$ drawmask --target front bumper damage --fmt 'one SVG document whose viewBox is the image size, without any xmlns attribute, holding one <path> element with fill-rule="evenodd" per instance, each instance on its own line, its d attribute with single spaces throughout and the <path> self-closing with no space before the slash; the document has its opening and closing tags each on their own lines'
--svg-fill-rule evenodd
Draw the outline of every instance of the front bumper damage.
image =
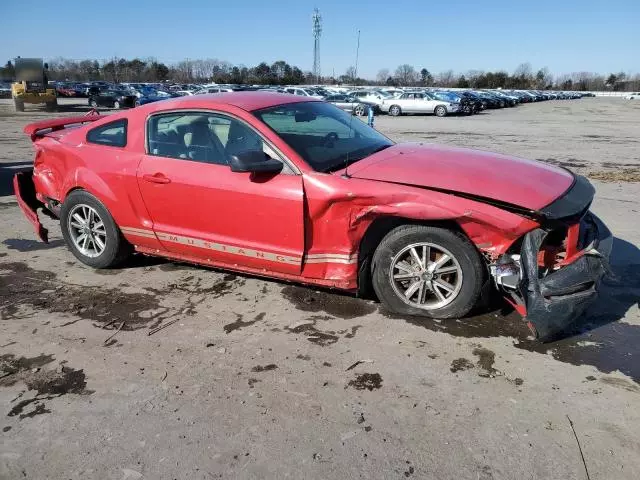
<svg viewBox="0 0 640 480">
<path fill-rule="evenodd" d="M 524 318 L 536 338 L 543 341 L 553 339 L 575 321 L 597 297 L 602 278 L 610 271 L 608 261 L 612 248 L 613 238 L 611 233 L 601 220 L 588 211 L 573 228 L 569 230 L 568 241 L 574 240 L 576 248 L 567 248 L 566 256 L 555 264 L 553 269 L 541 268 L 541 259 L 545 255 L 543 244 L 549 232 L 539 228 L 526 234 L 522 244 L 517 269 L 512 262 L 510 272 L 503 267 L 500 271 L 510 273 L 499 278 L 494 277 L 504 292 L 510 295 L 510 301 Z"/>
</svg>

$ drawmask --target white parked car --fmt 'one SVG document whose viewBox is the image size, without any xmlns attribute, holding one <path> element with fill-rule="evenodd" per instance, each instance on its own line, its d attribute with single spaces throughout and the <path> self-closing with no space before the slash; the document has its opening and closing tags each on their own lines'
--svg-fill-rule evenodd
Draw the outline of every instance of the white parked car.
<svg viewBox="0 0 640 480">
<path fill-rule="evenodd" d="M 214 87 L 206 87 L 196 91 L 196 92 L 193 93 L 197 95 L 204 94 L 222 93 L 229 92 L 233 92 L 234 90 L 230 88 L 226 87 L 212 86 Z"/>
<path fill-rule="evenodd" d="M 393 98 L 389 100 L 385 100 L 381 106 L 381 110 L 388 113 L 392 116 L 397 116 L 410 113 L 433 114 L 439 117 L 443 117 L 449 114 L 459 112 L 459 105 L 455 103 L 430 98 L 429 96 L 422 92 L 406 92 L 397 98 Z"/>
<path fill-rule="evenodd" d="M 323 97 L 310 90 L 298 87 L 286 87 L 285 89 L 284 87 L 284 92 L 290 94 L 302 96 L 306 96 L 314 98 L 322 99 Z"/>
<path fill-rule="evenodd" d="M 377 90 L 356 90 L 347 93 L 348 96 L 354 97 L 361 101 L 369 103 L 373 103 L 379 106 L 381 106 L 385 100 L 389 100 L 394 97 L 391 94 Z"/>
<path fill-rule="evenodd" d="M 636 99 L 640 99 L 640 92 L 635 92 L 637 93 L 632 93 L 628 95 L 627 95 L 623 98 L 631 100 Z"/>
</svg>

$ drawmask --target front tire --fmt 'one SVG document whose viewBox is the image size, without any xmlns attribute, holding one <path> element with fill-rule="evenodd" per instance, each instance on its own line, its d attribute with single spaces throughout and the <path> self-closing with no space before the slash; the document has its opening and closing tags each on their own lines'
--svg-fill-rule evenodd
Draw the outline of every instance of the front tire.
<svg viewBox="0 0 640 480">
<path fill-rule="evenodd" d="M 120 109 L 120 105 L 119 101 L 115 101 L 113 107 L 115 109 Z"/>
<path fill-rule="evenodd" d="M 97 108 L 98 106 L 98 104 L 96 100 L 95 99 L 92 99 L 89 101 L 89 105 L 93 108 Z"/>
<path fill-rule="evenodd" d="M 358 116 L 364 116 L 366 112 L 365 106 L 361 104 L 358 104 L 354 109 L 354 113 Z"/>
<path fill-rule="evenodd" d="M 61 227 L 64 239 L 72 253 L 83 263 L 94 268 L 107 268 L 115 266 L 124 261 L 131 251 L 131 247 L 125 239 L 105 206 L 94 196 L 84 190 L 76 190 L 71 193 L 63 203 L 60 214 Z"/>
<path fill-rule="evenodd" d="M 57 109 L 58 105 L 57 100 L 53 100 L 55 101 L 48 102 L 45 104 L 45 108 L 47 112 L 55 112 Z"/>
<path fill-rule="evenodd" d="M 401 108 L 397 105 L 392 105 L 389 110 L 389 114 L 392 116 L 396 117 L 401 115 Z"/>
<path fill-rule="evenodd" d="M 435 108 L 434 112 L 437 117 L 444 117 L 447 115 L 447 111 L 445 107 L 441 105 L 440 105 Z"/>
<path fill-rule="evenodd" d="M 379 299 L 387 308 L 396 313 L 442 319 L 463 317 L 479 302 L 485 273 L 479 253 L 463 234 L 443 228 L 419 225 L 403 225 L 388 233 L 378 246 L 373 257 L 372 270 L 372 279 L 373 287 Z"/>
</svg>

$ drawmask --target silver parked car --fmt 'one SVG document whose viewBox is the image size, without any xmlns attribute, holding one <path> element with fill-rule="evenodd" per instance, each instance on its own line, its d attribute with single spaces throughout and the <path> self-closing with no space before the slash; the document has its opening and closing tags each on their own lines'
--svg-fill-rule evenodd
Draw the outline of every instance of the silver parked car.
<svg viewBox="0 0 640 480">
<path fill-rule="evenodd" d="M 399 97 L 384 101 L 381 106 L 381 110 L 388 113 L 392 116 L 398 116 L 404 114 L 414 113 L 423 114 L 433 114 L 439 117 L 443 117 L 449 114 L 459 112 L 459 105 L 455 103 L 432 98 L 423 92 L 406 92 Z"/>
<path fill-rule="evenodd" d="M 370 104 L 361 101 L 357 98 L 348 95 L 338 94 L 328 96 L 324 99 L 326 102 L 331 103 L 341 109 L 360 116 L 367 115 Z M 375 105 L 371 104 L 373 107 L 377 107 Z"/>
</svg>

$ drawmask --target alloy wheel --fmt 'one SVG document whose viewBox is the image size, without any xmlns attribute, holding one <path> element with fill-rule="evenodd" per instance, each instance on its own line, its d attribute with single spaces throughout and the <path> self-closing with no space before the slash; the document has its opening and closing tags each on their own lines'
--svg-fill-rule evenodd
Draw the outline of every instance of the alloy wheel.
<svg viewBox="0 0 640 480">
<path fill-rule="evenodd" d="M 459 263 L 450 251 L 437 244 L 424 242 L 412 244 L 402 249 L 392 260 L 389 272 L 389 279 L 394 291 L 402 301 L 411 306 L 425 310 L 432 310 L 441 308 L 451 303 L 458 295 L 462 286 L 463 278 L 462 270 Z"/>
<path fill-rule="evenodd" d="M 75 248 L 83 255 L 90 258 L 94 258 L 99 256 L 105 251 L 107 240 L 107 235 L 106 228 L 102 219 L 94 208 L 85 204 L 77 204 L 70 210 L 68 218 L 68 229 L 70 236 Z"/>
</svg>

